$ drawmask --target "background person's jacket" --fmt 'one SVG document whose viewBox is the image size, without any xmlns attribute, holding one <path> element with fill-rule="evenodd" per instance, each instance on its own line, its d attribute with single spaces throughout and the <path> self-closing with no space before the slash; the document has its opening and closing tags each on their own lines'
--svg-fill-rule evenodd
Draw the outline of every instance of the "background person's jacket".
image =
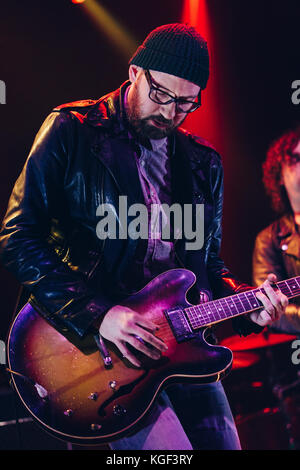
<svg viewBox="0 0 300 470">
<path fill-rule="evenodd" d="M 263 281 L 268 273 L 273 272 L 277 277 L 278 281 L 285 280 L 296 276 L 300 276 L 300 235 L 297 230 L 292 214 L 286 214 L 275 221 L 259 233 L 256 238 L 253 254 L 253 279 L 254 285 L 260 285 Z M 272 323 L 271 327 L 282 332 L 290 334 L 300 334 L 300 311 L 299 298 L 295 298 L 290 300 L 289 304 L 286 308 L 285 312 L 276 322 Z"/>
</svg>

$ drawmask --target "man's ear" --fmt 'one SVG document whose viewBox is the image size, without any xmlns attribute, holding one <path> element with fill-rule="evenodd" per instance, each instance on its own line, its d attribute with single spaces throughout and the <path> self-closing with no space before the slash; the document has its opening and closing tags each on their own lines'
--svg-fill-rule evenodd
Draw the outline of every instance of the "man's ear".
<svg viewBox="0 0 300 470">
<path fill-rule="evenodd" d="M 129 79 L 131 83 L 134 83 L 136 80 L 139 74 L 139 72 L 143 69 L 140 67 L 132 64 L 129 68 Z"/>
</svg>

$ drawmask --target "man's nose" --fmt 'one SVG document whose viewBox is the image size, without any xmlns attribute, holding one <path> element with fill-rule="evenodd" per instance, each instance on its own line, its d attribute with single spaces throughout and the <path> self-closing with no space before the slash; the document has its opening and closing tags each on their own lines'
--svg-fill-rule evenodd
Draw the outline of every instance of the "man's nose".
<svg viewBox="0 0 300 470">
<path fill-rule="evenodd" d="M 174 102 L 164 105 L 162 105 L 160 111 L 161 115 L 167 120 L 172 120 L 175 116 L 177 111 L 176 110 L 176 103 Z"/>
</svg>

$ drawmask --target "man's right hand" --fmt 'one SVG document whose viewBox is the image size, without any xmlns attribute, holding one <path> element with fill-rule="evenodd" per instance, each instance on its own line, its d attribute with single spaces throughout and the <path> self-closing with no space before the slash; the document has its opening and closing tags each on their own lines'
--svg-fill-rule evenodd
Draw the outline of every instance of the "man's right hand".
<svg viewBox="0 0 300 470">
<path fill-rule="evenodd" d="M 138 360 L 126 345 L 126 343 L 153 359 L 160 359 L 161 353 L 167 350 L 166 344 L 153 334 L 159 329 L 155 323 L 147 319 L 142 315 L 135 311 L 125 306 L 119 305 L 114 305 L 105 315 L 100 327 L 99 332 L 101 336 L 115 344 L 120 351 L 122 355 L 134 365 L 140 368 L 141 364 Z"/>
</svg>

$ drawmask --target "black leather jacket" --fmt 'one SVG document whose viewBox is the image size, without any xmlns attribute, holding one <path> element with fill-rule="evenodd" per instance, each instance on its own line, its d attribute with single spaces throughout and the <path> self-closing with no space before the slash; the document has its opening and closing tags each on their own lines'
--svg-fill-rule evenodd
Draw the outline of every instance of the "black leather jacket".
<svg viewBox="0 0 300 470">
<path fill-rule="evenodd" d="M 287 214 L 275 221 L 259 233 L 256 238 L 253 256 L 253 281 L 256 286 L 260 285 L 269 273 L 274 272 L 277 276 L 278 280 L 284 280 L 300 275 L 300 236 L 296 228 L 293 216 L 292 214 Z M 300 312 L 299 299 L 292 299 L 287 307 L 284 315 L 277 321 L 272 324 L 272 328 L 285 333 L 296 334 L 300 334 Z"/>
<path fill-rule="evenodd" d="M 95 213 L 100 203 L 118 204 L 118 195 L 128 195 L 128 205 L 144 201 L 133 153 L 139 151 L 136 140 L 129 137 L 122 105 L 124 92 L 130 82 L 125 82 L 120 89 L 101 98 L 97 101 L 87 100 L 59 106 L 46 119 L 36 137 L 29 156 L 12 192 L 0 234 L 1 261 L 16 277 L 23 287 L 23 304 L 30 294 L 30 300 L 38 310 L 54 327 L 75 332 L 78 336 L 84 336 L 96 319 L 101 319 L 105 312 L 124 298 L 112 289 L 124 275 L 134 256 L 138 241 L 130 238 L 100 240 L 96 234 L 96 226 L 99 220 Z M 223 171 L 219 155 L 207 142 L 179 129 L 174 135 L 171 165 L 173 203 L 205 203 L 205 245 L 200 251 L 185 250 L 184 239 L 174 242 L 179 265 L 193 270 L 197 277 L 197 286 L 211 289 L 214 297 L 221 297 L 248 287 L 237 281 L 225 266 L 219 255 L 221 239 L 221 224 L 223 193 Z M 241 335 L 260 330 L 255 324 L 245 318 L 237 318 L 234 323 Z"/>
</svg>

